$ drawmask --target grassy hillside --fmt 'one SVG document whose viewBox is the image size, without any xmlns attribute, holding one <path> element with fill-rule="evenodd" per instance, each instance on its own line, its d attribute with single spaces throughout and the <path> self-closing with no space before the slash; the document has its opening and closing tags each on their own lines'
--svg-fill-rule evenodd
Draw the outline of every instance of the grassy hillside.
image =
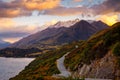
<svg viewBox="0 0 120 80">
<path fill-rule="evenodd" d="M 97 60 L 103 58 L 110 50 L 116 58 L 117 64 L 117 69 L 119 69 L 120 67 L 120 23 L 116 23 L 110 28 L 99 32 L 92 36 L 86 41 L 74 42 L 70 44 L 65 45 L 56 50 L 48 52 L 49 53 L 42 54 L 32 62 L 18 75 L 13 78 L 9 79 L 12 80 L 57 80 L 50 77 L 54 74 L 58 74 L 59 72 L 56 66 L 56 60 L 65 54 L 65 53 L 70 52 L 67 57 L 66 56 L 65 63 L 66 67 L 70 69 L 72 72 L 77 71 L 78 67 L 82 66 L 83 64 L 87 64 L 87 65 L 91 64 L 94 60 Z M 75 48 L 76 45 L 79 45 L 79 48 Z M 68 80 L 68 79 L 66 79 L 64 80 Z M 70 78 L 69 80 L 72 80 Z"/>
<path fill-rule="evenodd" d="M 42 79 L 48 80 L 46 79 L 50 80 L 50 79 L 51 78 L 51 80 L 54 80 L 52 79 L 54 78 L 49 77 L 52 76 L 54 74 L 58 74 L 59 72 L 56 66 L 56 60 L 62 56 L 66 53 L 74 49 L 76 44 L 79 45 L 78 42 L 74 42 L 70 44 L 67 44 L 63 46 L 56 50 L 48 52 L 49 53 L 42 54 L 32 62 L 21 72 L 20 73 L 20 74 L 15 77 L 10 79 L 11 80 L 44 80 Z"/>
<path fill-rule="evenodd" d="M 112 52 L 117 58 L 117 62 L 119 69 L 120 67 L 120 23 L 117 23 L 115 24 L 110 28 L 97 33 L 90 38 L 85 42 L 84 43 L 84 44 L 77 49 L 72 52 L 66 57 L 65 61 L 66 67 L 69 67 L 71 71 L 76 71 L 78 67 L 78 65 L 88 64 L 88 65 L 94 60 L 100 59 L 101 58 L 106 55 L 109 51 L 113 51 Z"/>
</svg>

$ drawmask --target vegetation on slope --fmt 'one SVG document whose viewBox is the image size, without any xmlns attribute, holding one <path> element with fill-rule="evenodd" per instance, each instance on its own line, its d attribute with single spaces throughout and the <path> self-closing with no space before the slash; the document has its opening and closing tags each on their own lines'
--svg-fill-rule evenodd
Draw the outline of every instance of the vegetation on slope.
<svg viewBox="0 0 120 80">
<path fill-rule="evenodd" d="M 71 71 L 75 71 L 78 67 L 78 65 L 89 64 L 94 60 L 102 58 L 102 57 L 110 51 L 112 50 L 114 55 L 118 57 L 118 61 L 119 65 L 118 67 L 120 67 L 120 23 L 117 23 L 110 28 L 97 33 L 94 35 L 80 46 L 79 48 L 73 51 L 66 57 L 65 62 L 66 67 L 69 67 Z"/>
<path fill-rule="evenodd" d="M 109 29 L 107 29 L 97 33 L 91 37 L 91 38 L 84 42 L 75 42 L 71 44 L 68 44 L 63 46 L 59 49 L 42 54 L 26 67 L 23 71 L 19 73 L 20 74 L 9 80 L 58 80 L 51 77 L 54 74 L 58 74 L 59 72 L 56 66 L 56 63 L 55 63 L 58 58 L 62 57 L 65 53 L 70 52 L 72 52 L 66 57 L 65 62 L 66 67 L 70 68 L 71 71 L 75 71 L 77 69 L 78 65 L 89 64 L 94 60 L 102 58 L 107 52 L 112 51 L 113 51 L 113 53 L 118 59 L 118 63 L 120 62 L 119 59 L 120 55 L 119 57 L 120 42 L 119 44 L 120 38 L 120 23 L 116 23 L 118 24 L 113 25 L 113 27 Z M 75 45 L 79 45 L 79 48 L 76 48 L 75 50 Z M 120 67 L 119 65 L 118 67 Z M 59 80 L 61 80 L 60 78 Z"/>
<path fill-rule="evenodd" d="M 12 80 L 41 80 L 45 79 L 46 80 L 50 80 L 50 79 L 53 80 L 53 78 L 50 77 L 53 75 L 54 74 L 58 74 L 59 72 L 56 66 L 56 60 L 61 57 L 66 53 L 74 49 L 76 44 L 79 45 L 80 44 L 77 44 L 79 42 L 74 42 L 70 44 L 67 44 L 56 50 L 51 51 L 47 53 L 42 54 L 32 62 L 21 72 L 16 77 L 9 79 Z"/>
</svg>

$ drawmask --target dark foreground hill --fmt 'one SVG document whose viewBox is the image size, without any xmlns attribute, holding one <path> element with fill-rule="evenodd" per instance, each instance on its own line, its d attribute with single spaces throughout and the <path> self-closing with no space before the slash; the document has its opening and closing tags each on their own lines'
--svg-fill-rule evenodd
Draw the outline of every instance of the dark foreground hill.
<svg viewBox="0 0 120 80">
<path fill-rule="evenodd" d="M 72 76 L 79 78 L 79 77 L 92 78 L 96 78 L 120 80 L 119 75 L 120 77 L 120 23 L 116 23 L 110 28 L 97 33 L 91 37 L 86 41 L 74 42 L 76 43 L 69 44 L 58 49 L 54 51 L 48 52 L 50 53 L 41 54 L 41 56 L 37 58 L 32 62 L 21 72 L 16 76 L 15 77 L 10 79 L 11 80 L 49 80 L 57 80 L 51 77 L 52 75 L 57 73 L 58 74 L 59 72 L 56 66 L 56 60 L 68 52 L 71 52 L 66 56 L 65 61 L 65 66 L 72 72 Z M 80 46 L 78 47 L 80 48 L 75 48 L 76 45 Z M 73 80 L 71 79 L 63 79 L 64 80 Z M 58 79 L 58 80 L 62 80 L 62 79 Z"/>
</svg>

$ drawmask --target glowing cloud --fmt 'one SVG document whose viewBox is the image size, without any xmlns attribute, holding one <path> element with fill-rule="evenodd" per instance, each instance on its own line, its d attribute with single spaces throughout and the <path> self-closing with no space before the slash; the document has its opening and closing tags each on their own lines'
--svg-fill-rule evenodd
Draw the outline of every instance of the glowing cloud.
<svg viewBox="0 0 120 80">
<path fill-rule="evenodd" d="M 97 20 L 100 20 L 104 22 L 110 26 L 117 22 L 118 20 L 118 15 L 104 15 L 100 16 Z"/>
<path fill-rule="evenodd" d="M 30 1 L 27 0 L 25 3 L 25 7 L 30 10 L 36 10 L 34 9 L 39 10 L 50 9 L 54 8 L 58 6 L 60 2 L 60 0 L 28 0 Z"/>
<path fill-rule="evenodd" d="M 71 8 L 61 7 L 63 6 L 59 7 L 58 7 L 51 10 L 46 10 L 44 14 L 54 15 L 61 16 L 65 16 L 78 15 L 86 13 L 90 10 L 85 7 L 78 7 L 80 6 Z"/>
<path fill-rule="evenodd" d="M 15 25 L 15 22 L 11 19 L 6 18 L 2 18 L 1 20 L 0 18 L 0 30 L 12 28 L 10 27 Z"/>
<path fill-rule="evenodd" d="M 58 22 L 57 20 L 53 20 L 44 24 L 48 26 L 51 25 L 52 25 Z"/>
<path fill-rule="evenodd" d="M 22 37 L 19 37 L 15 38 L 7 38 L 1 39 L 6 42 L 13 43 L 20 40 L 21 38 Z"/>
</svg>

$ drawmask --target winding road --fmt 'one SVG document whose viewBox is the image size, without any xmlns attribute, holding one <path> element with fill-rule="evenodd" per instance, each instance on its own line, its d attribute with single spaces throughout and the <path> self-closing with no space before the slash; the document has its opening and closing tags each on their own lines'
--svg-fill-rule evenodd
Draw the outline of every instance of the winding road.
<svg viewBox="0 0 120 80">
<path fill-rule="evenodd" d="M 70 76 L 71 76 L 71 72 L 70 72 L 65 68 L 64 64 L 65 56 L 66 56 L 71 52 L 67 52 L 66 54 L 61 57 L 62 58 L 57 59 L 57 67 L 60 72 L 60 74 L 54 74 L 53 77 L 66 77 L 66 78 Z M 111 79 L 103 79 L 89 78 L 85 78 L 85 80 L 113 80 Z"/>
<path fill-rule="evenodd" d="M 67 77 L 71 76 L 71 73 L 65 68 L 64 64 L 65 56 L 66 56 L 70 53 L 68 51 L 66 54 L 61 57 L 62 58 L 57 59 L 57 67 L 60 72 L 60 74 L 55 74 L 54 77 Z"/>
</svg>

